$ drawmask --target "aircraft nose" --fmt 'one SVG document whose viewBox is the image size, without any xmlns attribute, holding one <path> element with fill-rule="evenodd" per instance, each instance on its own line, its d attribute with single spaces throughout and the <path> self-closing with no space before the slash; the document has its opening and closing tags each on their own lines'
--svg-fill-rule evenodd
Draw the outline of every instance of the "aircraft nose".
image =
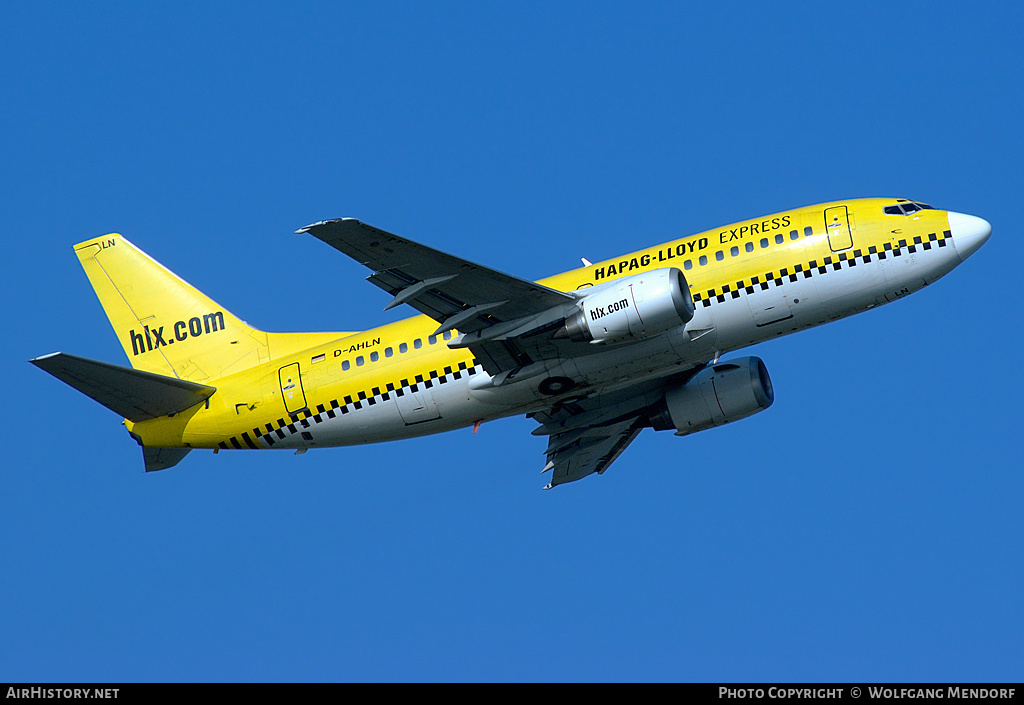
<svg viewBox="0 0 1024 705">
<path fill-rule="evenodd" d="M 988 240 L 992 229 L 990 223 L 983 218 L 955 212 L 947 212 L 950 230 L 956 250 L 961 260 L 964 261 Z"/>
</svg>

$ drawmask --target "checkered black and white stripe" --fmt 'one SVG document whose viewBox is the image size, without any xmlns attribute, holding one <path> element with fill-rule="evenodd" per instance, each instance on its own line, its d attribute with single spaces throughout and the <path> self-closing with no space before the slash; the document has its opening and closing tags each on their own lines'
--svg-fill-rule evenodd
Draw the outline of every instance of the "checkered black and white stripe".
<svg viewBox="0 0 1024 705">
<path fill-rule="evenodd" d="M 416 375 L 414 379 L 402 379 L 394 383 L 387 383 L 384 389 L 376 387 L 340 399 L 333 399 L 329 403 L 317 405 L 315 412 L 308 408 L 272 422 L 242 433 L 240 437 L 233 437 L 218 444 L 220 449 L 257 449 L 270 447 L 294 434 L 300 434 L 306 440 L 312 440 L 312 436 L 307 429 L 331 419 L 390 401 L 395 397 L 401 397 L 408 392 L 415 393 L 421 388 L 430 389 L 435 385 L 441 385 L 476 374 L 483 370 L 474 359 L 472 367 L 465 360 L 454 367 L 447 366 L 440 370 L 433 370 L 423 375 Z"/>
<path fill-rule="evenodd" d="M 768 290 L 771 282 L 780 287 L 787 279 L 791 282 L 796 282 L 801 275 L 805 278 L 853 267 L 859 263 L 867 263 L 892 257 L 915 253 L 919 250 L 929 250 L 933 247 L 946 247 L 951 239 L 951 233 L 947 230 L 940 234 L 930 233 L 925 240 L 922 236 L 915 236 L 912 243 L 901 239 L 894 245 L 887 243 L 880 249 L 875 246 L 869 247 L 866 252 L 860 249 L 825 257 L 820 263 L 816 260 L 812 260 L 805 265 L 797 264 L 791 272 L 788 268 L 783 268 L 777 272 L 770 272 L 731 284 L 725 284 L 719 289 L 713 288 L 705 292 L 693 294 L 695 305 L 710 307 L 713 301 L 723 303 L 729 298 L 738 299 L 742 290 L 751 295 L 758 289 Z"/>
</svg>

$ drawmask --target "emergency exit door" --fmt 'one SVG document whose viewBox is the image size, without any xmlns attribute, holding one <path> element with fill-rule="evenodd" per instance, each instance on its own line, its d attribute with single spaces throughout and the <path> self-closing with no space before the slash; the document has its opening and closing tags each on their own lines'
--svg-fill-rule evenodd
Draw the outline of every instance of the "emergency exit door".
<svg viewBox="0 0 1024 705">
<path fill-rule="evenodd" d="M 826 230 L 831 250 L 835 252 L 851 248 L 853 245 L 847 205 L 827 208 L 824 212 Z"/>
<path fill-rule="evenodd" d="M 299 363 L 294 363 L 280 368 L 279 375 L 280 385 L 285 406 L 288 413 L 293 414 L 307 407 L 300 375 Z"/>
</svg>

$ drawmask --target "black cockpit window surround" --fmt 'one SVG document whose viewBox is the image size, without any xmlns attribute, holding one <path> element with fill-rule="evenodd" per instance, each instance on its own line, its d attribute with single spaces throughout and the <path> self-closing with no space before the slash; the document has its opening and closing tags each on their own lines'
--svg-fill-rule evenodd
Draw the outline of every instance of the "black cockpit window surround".
<svg viewBox="0 0 1024 705">
<path fill-rule="evenodd" d="M 904 201 L 895 205 L 885 206 L 883 209 L 884 213 L 890 215 L 909 215 L 918 211 L 926 209 L 931 210 L 935 210 L 934 206 L 919 202 L 908 202 Z"/>
</svg>

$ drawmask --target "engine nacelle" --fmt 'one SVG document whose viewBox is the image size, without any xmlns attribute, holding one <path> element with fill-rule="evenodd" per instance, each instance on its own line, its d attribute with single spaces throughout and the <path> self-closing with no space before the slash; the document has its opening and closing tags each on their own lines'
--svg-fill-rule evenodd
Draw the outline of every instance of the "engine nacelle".
<svg viewBox="0 0 1024 705">
<path fill-rule="evenodd" d="M 756 357 L 747 357 L 718 364 L 702 370 L 684 385 L 669 390 L 662 401 L 652 409 L 651 418 L 652 424 L 656 430 L 676 429 L 676 435 L 685 435 L 739 420 L 769 407 L 774 401 L 773 387 L 763 361 Z"/>
<path fill-rule="evenodd" d="M 665 268 L 623 278 L 599 287 L 579 301 L 579 310 L 567 318 L 564 327 L 556 337 L 569 337 L 572 341 L 600 343 L 629 339 L 642 339 L 687 324 L 694 315 L 694 306 L 684 274 L 678 268 Z"/>
</svg>

